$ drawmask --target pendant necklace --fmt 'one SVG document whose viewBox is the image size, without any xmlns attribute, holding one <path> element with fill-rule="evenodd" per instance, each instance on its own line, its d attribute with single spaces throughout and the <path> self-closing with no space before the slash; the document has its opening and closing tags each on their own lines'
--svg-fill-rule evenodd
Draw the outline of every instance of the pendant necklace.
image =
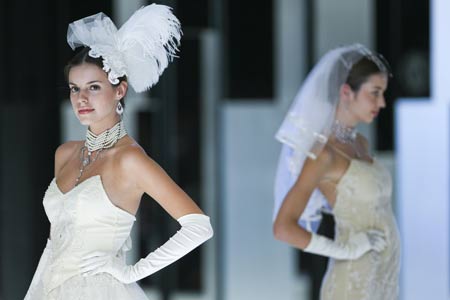
<svg viewBox="0 0 450 300">
<path fill-rule="evenodd" d="M 85 143 L 81 150 L 80 158 L 81 162 L 79 174 L 76 179 L 75 186 L 77 186 L 81 177 L 82 177 L 84 171 L 89 165 L 93 163 L 98 159 L 100 154 L 103 150 L 111 148 L 123 137 L 127 134 L 123 121 L 122 120 L 111 128 L 106 130 L 98 135 L 97 135 L 90 131 L 90 129 L 87 130 Z M 92 152 L 97 151 L 93 158 Z"/>
</svg>

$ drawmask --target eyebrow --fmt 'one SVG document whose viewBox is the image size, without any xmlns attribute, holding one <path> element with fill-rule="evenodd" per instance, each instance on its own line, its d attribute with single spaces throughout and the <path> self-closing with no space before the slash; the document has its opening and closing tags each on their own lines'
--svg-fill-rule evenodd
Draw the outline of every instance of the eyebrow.
<svg viewBox="0 0 450 300">
<path fill-rule="evenodd" d="M 102 83 L 102 82 L 98 80 L 94 80 L 86 83 L 87 84 L 98 83 Z M 71 82 L 67 83 L 70 85 L 77 85 L 75 83 Z"/>
</svg>

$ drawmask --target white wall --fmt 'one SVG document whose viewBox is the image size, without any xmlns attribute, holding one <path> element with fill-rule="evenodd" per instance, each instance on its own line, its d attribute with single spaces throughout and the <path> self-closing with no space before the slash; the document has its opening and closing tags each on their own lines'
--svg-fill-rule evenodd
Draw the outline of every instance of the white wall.
<svg viewBox="0 0 450 300">
<path fill-rule="evenodd" d="M 450 269 L 449 229 L 450 199 L 450 91 L 448 87 L 450 75 L 450 42 L 448 36 L 450 5 L 449 0 L 434 0 L 430 2 L 431 38 L 431 99 L 403 99 L 397 103 L 396 111 L 398 123 L 396 136 L 398 137 L 396 154 L 398 158 L 398 203 L 399 219 L 403 250 L 402 254 L 401 293 L 402 299 L 414 300 L 419 299 L 450 299 Z"/>
<path fill-rule="evenodd" d="M 222 167 L 224 180 L 223 215 L 225 227 L 224 244 L 224 259 L 225 299 L 235 300 L 244 299 L 256 299 L 261 300 L 268 299 L 302 299 L 304 283 L 297 281 L 294 270 L 294 253 L 290 248 L 274 240 L 272 235 L 273 183 L 277 159 L 279 152 L 279 146 L 273 139 L 280 115 L 276 113 L 273 104 L 234 104 L 223 107 L 223 122 L 227 125 L 224 131 L 223 142 L 223 162 Z"/>
<path fill-rule="evenodd" d="M 433 103 L 428 99 L 401 99 L 396 106 L 397 116 L 397 165 L 398 201 L 399 223 L 402 245 L 401 299 L 413 300 L 426 299 L 450 299 L 449 286 L 449 183 L 449 160 L 450 124 L 449 119 L 450 105 L 443 103 Z"/>
</svg>

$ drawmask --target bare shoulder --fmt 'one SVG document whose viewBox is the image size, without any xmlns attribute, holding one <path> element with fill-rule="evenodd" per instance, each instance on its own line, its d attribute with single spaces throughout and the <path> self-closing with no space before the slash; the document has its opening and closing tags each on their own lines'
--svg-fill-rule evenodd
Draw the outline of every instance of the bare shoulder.
<svg viewBox="0 0 450 300">
<path fill-rule="evenodd" d="M 83 143 L 83 141 L 68 141 L 68 142 L 61 144 L 56 150 L 56 155 L 60 155 L 64 156 L 65 154 L 72 153 L 75 149 L 79 149 L 80 145 L 81 147 Z"/>
<path fill-rule="evenodd" d="M 316 159 L 307 158 L 304 164 L 301 176 L 313 176 L 319 179 L 327 173 L 330 169 L 334 162 L 335 155 L 333 151 L 328 147 L 324 147 L 322 151 L 319 154 Z"/>
<path fill-rule="evenodd" d="M 149 157 L 145 151 L 137 142 L 133 141 L 133 142 L 121 146 L 116 153 L 115 158 L 119 164 L 120 168 L 128 173 L 134 171 L 138 171 L 142 168 L 159 168 L 159 166 L 153 159 Z"/>
<path fill-rule="evenodd" d="M 128 143 L 117 148 L 117 151 L 114 156 L 114 165 L 116 177 L 121 178 L 121 182 L 126 183 L 126 185 L 133 187 L 152 196 L 157 198 L 157 194 L 171 179 L 162 167 L 148 155 L 142 147 L 135 142 L 131 143 Z"/>
<path fill-rule="evenodd" d="M 56 149 L 55 154 L 55 176 L 58 172 L 66 163 L 73 154 L 78 151 L 83 144 L 83 141 L 70 141 L 63 144 L 62 144 Z"/>
<path fill-rule="evenodd" d="M 308 159 L 307 161 L 313 162 L 316 166 L 316 168 L 325 169 L 329 168 L 333 163 L 334 162 L 335 154 L 333 150 L 329 147 L 325 146 L 319 154 L 315 160 Z"/>
<path fill-rule="evenodd" d="M 80 148 L 82 145 L 82 141 L 70 141 L 60 145 L 56 150 L 55 155 L 55 161 L 59 162 L 64 161 Z"/>
</svg>

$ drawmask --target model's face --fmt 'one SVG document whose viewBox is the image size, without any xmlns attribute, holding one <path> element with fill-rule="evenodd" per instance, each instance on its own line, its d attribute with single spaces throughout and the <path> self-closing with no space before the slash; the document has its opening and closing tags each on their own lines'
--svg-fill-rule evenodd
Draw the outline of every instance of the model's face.
<svg viewBox="0 0 450 300">
<path fill-rule="evenodd" d="M 382 108 L 386 106 L 384 95 L 384 93 L 387 89 L 388 81 L 387 75 L 382 73 L 378 73 L 368 77 L 367 81 L 363 83 L 357 92 L 352 92 L 349 101 L 348 109 L 358 122 L 371 123 L 378 114 Z"/>
<path fill-rule="evenodd" d="M 70 98 L 74 112 L 77 117 L 83 125 L 92 125 L 98 123 L 104 123 L 107 127 L 110 123 L 114 124 L 117 119 L 116 107 L 118 102 L 124 95 L 121 95 L 121 89 L 112 86 L 108 80 L 107 75 L 104 71 L 94 64 L 85 63 L 78 66 L 71 67 L 68 77 L 70 92 Z"/>
</svg>

